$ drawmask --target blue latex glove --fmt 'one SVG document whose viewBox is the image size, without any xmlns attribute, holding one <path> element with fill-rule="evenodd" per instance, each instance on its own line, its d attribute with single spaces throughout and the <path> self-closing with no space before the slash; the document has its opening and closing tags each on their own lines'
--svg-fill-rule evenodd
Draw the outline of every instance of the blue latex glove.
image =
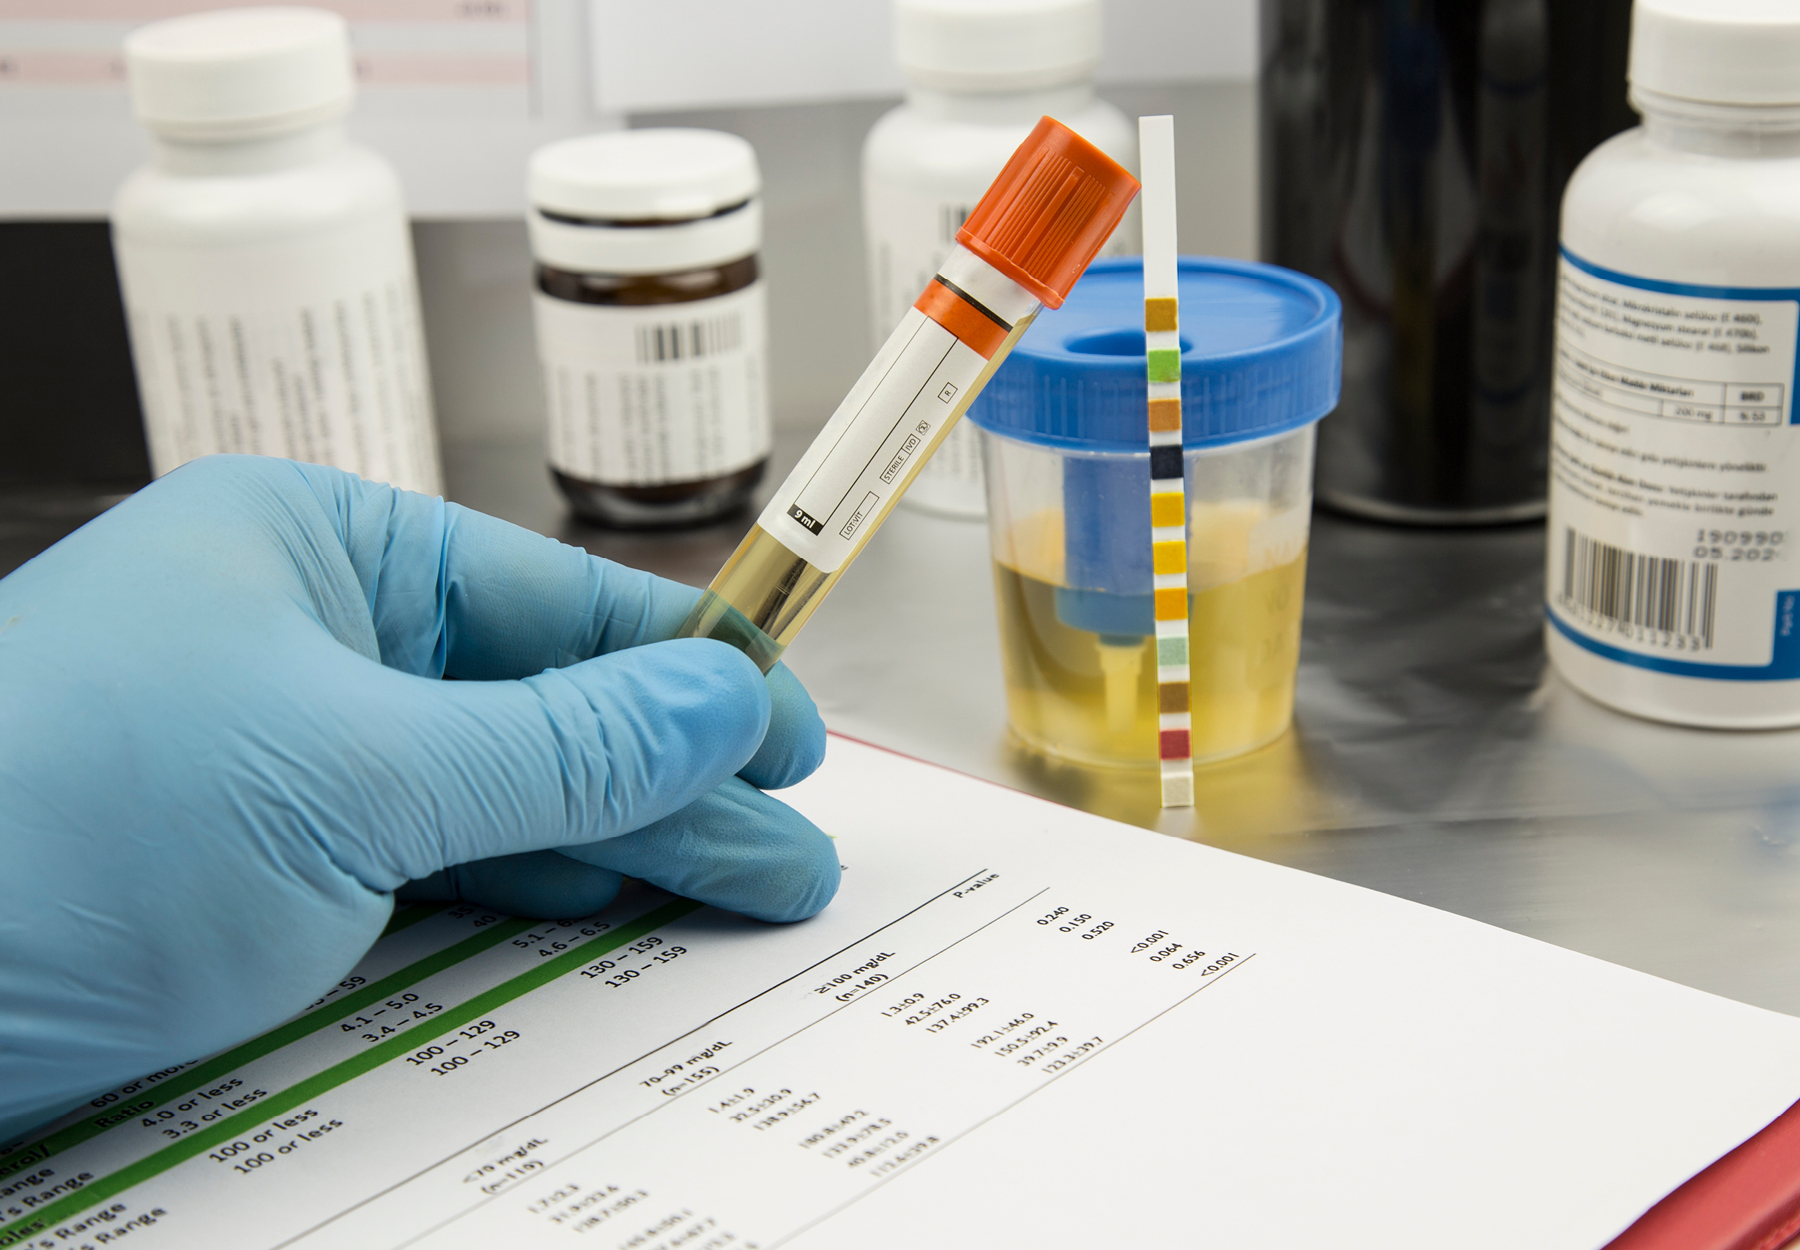
<svg viewBox="0 0 1800 1250">
<path fill-rule="evenodd" d="M 793 784 L 824 756 L 824 727 L 799 682 L 780 666 L 765 679 L 745 656 L 720 642 L 670 638 L 699 592 L 606 561 L 478 513 L 324 468 L 259 457 L 215 457 L 192 463 L 139 492 L 0 582 L 0 989 L 0 1141 L 113 1085 L 225 1047 L 289 1018 L 343 977 L 382 931 L 399 889 L 551 918 L 591 913 L 613 897 L 622 872 L 756 918 L 793 921 L 818 911 L 836 890 L 839 868 L 829 838 L 761 790 Z"/>
</svg>

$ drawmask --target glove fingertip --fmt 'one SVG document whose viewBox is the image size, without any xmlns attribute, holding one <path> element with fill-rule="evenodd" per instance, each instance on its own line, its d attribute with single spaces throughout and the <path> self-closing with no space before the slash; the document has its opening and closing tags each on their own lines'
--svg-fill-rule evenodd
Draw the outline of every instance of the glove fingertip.
<svg viewBox="0 0 1800 1250">
<path fill-rule="evenodd" d="M 633 833 L 584 845 L 564 848 L 562 854 L 648 882 L 662 889 L 758 920 L 782 923 L 810 918 L 830 902 L 837 890 L 841 870 L 833 840 L 798 812 L 739 779 L 733 779 L 683 809 Z"/>
<path fill-rule="evenodd" d="M 792 786 L 813 773 L 824 761 L 827 744 L 826 728 L 813 700 L 795 675 L 783 664 L 777 664 L 766 677 L 771 706 L 769 725 L 757 752 L 737 775 L 761 789 L 772 790 Z"/>
<path fill-rule="evenodd" d="M 760 911 L 746 911 L 755 918 L 773 923 L 792 923 L 809 919 L 823 910 L 834 898 L 841 882 L 841 872 L 834 845 L 822 835 L 823 851 L 812 871 L 795 873 L 791 879 L 798 888 L 785 904 L 777 902 Z"/>
<path fill-rule="evenodd" d="M 539 674 L 520 683 L 553 712 L 554 741 L 549 756 L 556 760 L 569 818 L 559 845 L 617 836 L 652 823 L 716 788 L 753 759 L 767 733 L 771 702 L 762 673 L 742 652 L 716 640 L 688 638 L 646 644 Z"/>
<path fill-rule="evenodd" d="M 808 919 L 823 910 L 833 900 L 841 882 L 841 869 L 834 841 L 810 821 L 775 800 L 759 797 L 757 806 L 767 808 L 758 822 L 767 828 L 765 857 L 755 888 L 745 891 L 735 910 L 749 917 L 772 923 L 791 923 Z"/>
<path fill-rule="evenodd" d="M 762 751 L 774 722 L 775 707 L 772 690 L 753 661 L 737 648 L 716 640 L 694 638 L 656 644 L 646 650 L 671 649 L 689 663 L 696 652 L 709 690 L 708 711 L 716 729 L 722 730 L 729 739 L 746 745 L 755 744 L 745 767 Z"/>
<path fill-rule="evenodd" d="M 765 726 L 773 710 L 773 693 L 754 663 L 740 650 L 715 639 L 685 638 L 651 644 L 638 652 L 646 656 L 657 655 L 665 659 L 677 657 L 680 664 L 692 667 L 697 675 L 707 682 L 712 693 L 726 705 L 746 704 Z"/>
</svg>

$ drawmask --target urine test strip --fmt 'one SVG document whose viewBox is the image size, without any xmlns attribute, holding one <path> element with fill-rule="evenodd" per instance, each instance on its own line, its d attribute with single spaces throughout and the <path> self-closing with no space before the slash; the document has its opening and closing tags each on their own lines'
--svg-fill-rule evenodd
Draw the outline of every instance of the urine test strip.
<svg viewBox="0 0 1800 1250">
<path fill-rule="evenodd" d="M 1175 202 L 1175 176 L 1172 115 L 1140 117 L 1146 352 L 1148 388 L 1148 429 L 1161 804 L 1164 808 L 1192 806 L 1194 799 L 1191 732 L 1186 531 Z"/>
</svg>

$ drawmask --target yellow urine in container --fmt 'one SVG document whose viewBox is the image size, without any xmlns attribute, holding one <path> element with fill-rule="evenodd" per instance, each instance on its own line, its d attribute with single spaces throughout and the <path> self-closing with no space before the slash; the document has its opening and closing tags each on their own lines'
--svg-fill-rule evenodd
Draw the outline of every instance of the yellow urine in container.
<svg viewBox="0 0 1800 1250">
<path fill-rule="evenodd" d="M 1258 503 L 1194 503 L 1189 516 L 1189 654 L 1193 758 L 1198 764 L 1246 753 L 1281 736 L 1291 720 L 1298 660 L 1308 519 L 1303 509 L 1276 515 Z M 1043 512 L 1020 523 L 1007 545 L 1019 569 L 996 559 L 995 574 L 1006 692 L 1012 729 L 1029 747 L 1048 755 L 1088 764 L 1151 768 L 1157 764 L 1157 664 L 1152 636 L 1135 643 L 1070 627 L 1056 617 L 1055 592 L 1062 579 L 1062 516 Z"/>
</svg>

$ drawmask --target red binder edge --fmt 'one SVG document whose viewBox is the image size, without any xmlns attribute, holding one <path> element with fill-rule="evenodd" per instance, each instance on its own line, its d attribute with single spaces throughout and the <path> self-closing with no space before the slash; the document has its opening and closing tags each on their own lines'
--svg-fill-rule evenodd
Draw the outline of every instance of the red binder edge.
<svg viewBox="0 0 1800 1250">
<path fill-rule="evenodd" d="M 1800 1103 L 1796 1103 L 1767 1127 L 1674 1190 L 1608 1246 L 1607 1250 L 1778 1250 L 1800 1233 Z"/>
</svg>

